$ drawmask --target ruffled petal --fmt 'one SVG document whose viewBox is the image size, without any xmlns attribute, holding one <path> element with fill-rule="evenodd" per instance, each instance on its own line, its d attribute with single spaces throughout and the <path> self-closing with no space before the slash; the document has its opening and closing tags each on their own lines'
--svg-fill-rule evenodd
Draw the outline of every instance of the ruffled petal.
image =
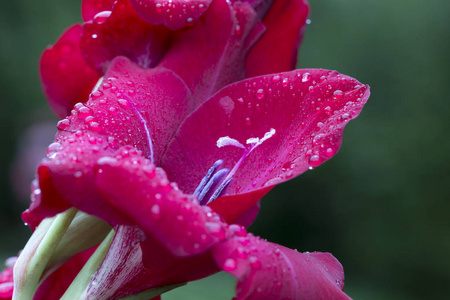
<svg viewBox="0 0 450 300">
<path fill-rule="evenodd" d="M 334 71 L 310 69 L 306 69 L 280 74 L 263 76 L 246 80 L 226 87 L 220 91 L 187 118 L 175 136 L 163 160 L 162 165 L 171 181 L 177 182 L 182 190 L 187 193 L 192 193 L 204 175 L 217 159 L 224 159 L 224 168 L 232 169 L 237 165 L 237 170 L 233 175 L 234 181 L 228 188 L 226 195 L 231 196 L 241 194 L 242 198 L 251 197 L 252 193 L 264 194 L 264 190 L 300 174 L 319 165 L 333 156 L 340 147 L 343 129 L 347 123 L 358 115 L 369 96 L 369 87 L 361 84 L 354 79 Z M 249 153 L 239 147 L 227 146 L 219 148 L 217 142 L 219 138 L 229 137 L 250 148 L 251 138 L 262 138 L 267 134 L 271 136 Z M 234 205 L 224 205 L 222 210 L 214 210 L 223 216 L 227 214 L 224 210 L 233 210 L 238 217 L 260 199 L 253 197 L 254 203 L 244 202 L 241 207 L 237 200 Z"/>
<path fill-rule="evenodd" d="M 67 30 L 60 38 L 55 45 L 51 46 L 44 51 L 40 61 L 40 72 L 43 89 L 48 99 L 50 107 L 54 111 L 56 115 L 62 118 L 68 115 L 74 104 L 85 100 L 100 77 L 100 74 L 89 66 L 82 57 L 79 45 L 82 33 L 82 29 L 80 25 L 74 25 Z"/>
<path fill-rule="evenodd" d="M 343 292 L 344 284 L 344 273 L 341 265 L 331 254 L 315 252 L 311 253 L 302 253 L 271 243 L 249 234 L 245 237 L 235 237 L 217 245 L 213 251 L 213 256 L 218 265 L 224 270 L 237 278 L 236 296 L 237 300 L 268 299 L 293 299 L 297 300 L 334 299 L 351 299 Z"/>
<path fill-rule="evenodd" d="M 87 62 L 94 68 L 104 73 L 112 59 L 118 56 L 125 56 L 141 66 L 146 68 L 155 66 L 162 57 L 168 48 L 169 32 L 165 27 L 152 25 L 143 20 L 137 13 L 128 0 L 118 0 L 114 5 L 111 11 L 104 11 L 95 16 L 91 22 L 83 24 L 83 35 L 81 39 L 81 50 Z"/>
<path fill-rule="evenodd" d="M 161 0 L 129 0 L 141 17 L 149 23 L 157 25 L 162 24 L 168 28 L 174 30 L 189 26 L 193 24 L 205 11 L 209 6 L 212 0 L 190 0 L 192 1 L 180 0 L 167 1 Z"/>
<path fill-rule="evenodd" d="M 262 36 L 252 48 L 246 59 L 246 77 L 252 77 L 267 74 L 289 71 L 295 69 L 297 62 L 298 49 L 306 27 L 306 22 L 309 11 L 309 7 L 307 2 L 303 0 L 276 0 L 272 5 L 263 20 L 266 30 Z"/>
<path fill-rule="evenodd" d="M 184 117 L 191 111 L 192 102 L 190 94 L 182 81 L 172 71 L 161 68 L 151 69 L 143 69 L 122 56 L 114 60 L 98 90 L 91 94 L 88 102 L 84 105 L 80 103 L 74 106 L 71 116 L 57 123 L 59 130 L 54 143 L 49 146 L 48 153 L 49 159 L 43 160 L 38 169 L 40 194 L 24 215 L 24 220 L 33 224 L 37 223 L 45 217 L 49 217 L 70 207 L 74 206 L 90 214 L 96 215 L 100 211 L 104 220 L 111 222 L 119 220 L 121 214 L 108 206 L 99 194 L 93 183 L 93 167 L 101 157 L 111 157 L 117 149 L 126 145 L 131 145 L 146 156 L 156 161 L 160 159 L 163 151 Z M 155 145 L 152 141 L 158 141 Z"/>
<path fill-rule="evenodd" d="M 171 69 L 183 79 L 193 94 L 196 107 L 205 101 L 211 94 L 228 84 L 243 79 L 245 74 L 244 65 L 245 56 L 250 47 L 260 35 L 264 29 L 252 7 L 245 3 L 237 2 L 231 7 L 225 0 L 214 0 L 208 10 L 200 20 L 190 29 L 174 32 L 173 41 L 169 50 L 159 65 Z"/>
<path fill-rule="evenodd" d="M 120 151 L 112 158 L 102 159 L 97 163 L 95 182 L 102 194 L 110 203 L 124 214 L 143 230 L 146 235 L 154 237 L 174 255 L 181 257 L 203 253 L 213 245 L 226 237 L 226 225 L 220 221 L 220 217 L 213 213 L 209 207 L 199 205 L 195 199 L 182 193 L 175 184 L 171 184 L 167 179 L 165 173 L 162 169 L 157 168 L 147 160 L 138 155 L 132 155 L 124 156 Z"/>
</svg>

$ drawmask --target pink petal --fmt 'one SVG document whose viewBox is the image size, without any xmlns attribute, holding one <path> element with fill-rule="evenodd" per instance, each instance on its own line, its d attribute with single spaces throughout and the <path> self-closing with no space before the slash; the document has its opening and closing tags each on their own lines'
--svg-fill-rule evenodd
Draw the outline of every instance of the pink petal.
<svg viewBox="0 0 450 300">
<path fill-rule="evenodd" d="M 193 94 L 196 107 L 205 101 L 210 95 L 226 85 L 244 78 L 244 57 L 255 40 L 261 33 L 263 29 L 253 9 L 245 3 L 236 2 L 232 8 L 225 0 L 214 0 L 204 15 L 191 29 L 174 32 L 172 45 L 159 65 L 172 70 L 182 78 Z"/>
<path fill-rule="evenodd" d="M 278 0 L 273 3 L 263 21 L 267 29 L 257 43 L 253 46 L 246 59 L 246 77 L 252 77 L 267 74 L 288 71 L 294 69 L 297 63 L 298 50 L 306 25 L 306 21 L 309 11 L 309 7 L 307 2 L 303 0 Z"/>
<path fill-rule="evenodd" d="M 80 253 L 76 255 L 54 272 L 46 279 L 43 282 L 39 287 L 35 295 L 34 300 L 55 300 L 60 299 L 75 277 L 95 250 L 95 247 Z"/>
<path fill-rule="evenodd" d="M 147 160 L 138 155 L 123 156 L 120 151 L 112 158 L 98 161 L 95 182 L 104 197 L 114 206 L 141 228 L 147 236 L 153 236 L 174 255 L 180 257 L 203 253 L 214 244 L 226 237 L 226 227 L 208 206 L 201 206 L 192 198 L 179 191 L 176 185 L 169 182 L 163 170 L 155 167 Z"/>
<path fill-rule="evenodd" d="M 110 157 L 120 146 L 131 145 L 148 157 L 153 153 L 154 160 L 159 160 L 166 146 L 167 142 L 174 134 L 183 118 L 191 111 L 192 100 L 189 92 L 182 81 L 172 72 L 163 68 L 143 69 L 122 56 L 113 61 L 99 89 L 90 95 L 90 99 L 85 105 L 79 104 L 75 106 L 71 116 L 59 123 L 59 130 L 54 143 L 50 145 L 48 153 L 50 158 L 42 162 L 39 168 L 39 184 L 42 195 L 35 201 L 24 215 L 24 221 L 37 224 L 43 217 L 47 217 L 73 206 L 91 214 L 99 216 L 110 222 L 121 220 L 120 214 L 99 195 L 94 183 L 93 167 L 101 157 Z"/>
<path fill-rule="evenodd" d="M 177 133 L 164 158 L 162 164 L 171 181 L 177 182 L 182 190 L 187 193 L 192 193 L 209 168 L 217 159 L 223 159 L 225 168 L 232 169 L 244 153 L 243 149 L 231 146 L 217 148 L 216 143 L 219 138 L 229 136 L 244 145 L 249 138 L 261 138 L 272 129 L 276 131 L 274 135 L 260 145 L 245 158 L 233 176 L 234 182 L 230 185 L 226 195 L 230 196 L 242 194 L 243 199 L 251 197 L 251 193 L 263 194 L 274 185 L 287 180 L 319 165 L 333 156 L 340 147 L 343 129 L 347 123 L 358 115 L 369 96 L 369 87 L 361 84 L 354 79 L 334 71 L 310 69 L 306 69 L 280 74 L 263 76 L 246 80 L 226 87 L 220 91 L 187 118 Z M 232 206 L 223 205 L 221 210 L 214 210 L 223 216 L 227 214 L 226 209 L 234 210 L 233 215 L 238 216 L 237 212 L 243 213 L 260 199 L 257 195 L 252 203 L 245 202 L 241 208 L 237 200 Z"/>
<path fill-rule="evenodd" d="M 65 117 L 76 102 L 84 101 L 91 91 L 100 76 L 97 71 L 88 66 L 85 61 L 80 52 L 79 43 L 82 33 L 82 29 L 80 25 L 74 25 L 67 30 L 60 38 L 54 46 L 51 46 L 44 51 L 40 61 L 40 73 L 44 91 L 48 98 L 49 104 L 53 111 L 60 117 Z"/>
<path fill-rule="evenodd" d="M 14 261 L 13 264 L 5 267 L 0 273 L 0 300 L 10 300 L 12 297 L 14 285 L 13 279 L 13 275 Z M 16 257 L 15 260 L 17 259 Z"/>
<path fill-rule="evenodd" d="M 246 237 L 235 237 L 217 245 L 213 251 L 214 259 L 222 269 L 236 277 L 238 282 L 236 290 L 237 300 L 268 299 L 293 299 L 297 300 L 332 299 L 351 299 L 343 292 L 344 284 L 344 273 L 341 265 L 330 253 L 301 253 L 263 240 L 250 234 Z"/>
<path fill-rule="evenodd" d="M 97 17 L 94 17 L 92 22 L 85 23 L 83 27 L 83 35 L 81 41 L 81 46 L 82 52 L 86 60 L 90 65 L 99 70 L 104 72 L 112 59 L 118 56 L 125 56 L 143 67 L 151 67 L 155 66 L 164 54 L 168 46 L 169 31 L 164 26 L 156 26 L 148 23 L 141 18 L 127 0 L 118 0 L 114 5 L 112 12 L 104 12 Z"/>
<path fill-rule="evenodd" d="M 181 0 L 166 1 L 160 0 L 129 0 L 141 17 L 148 22 L 155 25 L 162 24 L 170 29 L 175 30 L 191 25 L 203 14 L 210 4 L 212 0 L 193 0 L 189 1 Z"/>
<path fill-rule="evenodd" d="M 209 254 L 186 258 L 177 258 L 173 256 L 156 240 L 152 237 L 145 237 L 144 233 L 135 226 L 120 226 L 115 228 L 116 234 L 112 243 L 110 249 L 98 271 L 96 272 L 87 289 L 86 292 L 90 299 L 118 299 L 124 297 L 155 287 L 198 279 L 212 274 L 218 271 L 217 267 Z M 145 238 L 145 246 L 141 252 L 140 243 Z"/>
<path fill-rule="evenodd" d="M 88 22 L 93 20 L 96 15 L 102 12 L 106 12 L 111 11 L 114 4 L 116 0 L 82 0 L 82 17 L 84 22 Z"/>
</svg>

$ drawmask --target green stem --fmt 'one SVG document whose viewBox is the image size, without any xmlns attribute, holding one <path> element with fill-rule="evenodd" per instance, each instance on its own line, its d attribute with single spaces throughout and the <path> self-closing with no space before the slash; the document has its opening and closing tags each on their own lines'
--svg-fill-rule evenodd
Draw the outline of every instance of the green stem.
<svg viewBox="0 0 450 300">
<path fill-rule="evenodd" d="M 59 213 L 48 228 L 49 223 L 47 222 L 39 226 L 35 233 L 42 238 L 33 255 L 29 258 L 25 255 L 30 253 L 26 248 L 29 247 L 33 248 L 35 245 L 36 239 L 30 238 L 31 244 L 27 244 L 24 250 L 22 259 L 18 265 L 17 272 L 15 267 L 15 282 L 16 280 L 16 272 L 18 277 L 18 284 L 15 286 L 13 298 L 15 300 L 28 300 L 33 299 L 35 293 L 38 287 L 41 276 L 47 264 L 76 214 L 77 210 L 75 208 L 71 208 L 60 214 Z M 20 268 L 25 266 L 25 271 Z"/>
<path fill-rule="evenodd" d="M 63 296 L 59 300 L 63 300 L 84 299 L 83 295 L 93 275 L 97 270 L 103 261 L 109 249 L 111 243 L 115 233 L 112 229 L 107 236 L 92 255 L 78 274 Z"/>
</svg>

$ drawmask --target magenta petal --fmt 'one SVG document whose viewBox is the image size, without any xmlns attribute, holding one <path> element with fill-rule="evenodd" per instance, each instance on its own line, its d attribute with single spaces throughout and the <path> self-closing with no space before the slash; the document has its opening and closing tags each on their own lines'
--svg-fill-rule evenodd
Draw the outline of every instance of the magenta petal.
<svg viewBox="0 0 450 300">
<path fill-rule="evenodd" d="M 237 1 L 232 7 L 224 0 L 214 0 L 208 10 L 191 29 L 178 31 L 173 33 L 173 42 L 169 50 L 159 65 L 171 69 L 183 79 L 193 94 L 196 107 L 202 103 L 215 92 L 226 85 L 244 78 L 244 58 L 255 38 L 261 34 L 263 27 L 257 26 L 260 22 L 251 6 Z"/>
<path fill-rule="evenodd" d="M 83 27 L 83 35 L 81 41 L 81 50 L 87 62 L 92 66 L 100 71 L 104 72 L 112 59 L 117 56 L 125 56 L 143 67 L 150 67 L 155 66 L 162 57 L 167 49 L 168 45 L 169 32 L 165 27 L 152 25 L 142 19 L 127 0 L 119 0 L 114 4 L 113 11 L 100 13 L 98 18 L 94 17 L 92 22 L 85 23 Z"/>
<path fill-rule="evenodd" d="M 203 253 L 213 245 L 226 237 L 226 228 L 219 218 L 209 207 L 198 205 L 193 198 L 182 193 L 175 184 L 171 184 L 167 179 L 164 171 L 138 155 L 132 155 L 124 156 L 120 151 L 113 158 L 101 159 L 98 163 L 95 182 L 104 197 L 115 207 L 130 219 L 149 236 L 153 236 L 174 255 L 180 257 Z"/>
<path fill-rule="evenodd" d="M 14 263 L 13 261 L 12 265 L 9 265 L 4 268 L 0 273 L 0 300 L 10 300 L 12 297 L 14 285 L 13 278 L 13 273 Z M 16 256 L 15 258 L 11 259 L 17 260 Z"/>
<path fill-rule="evenodd" d="M 67 30 L 60 38 L 54 46 L 51 46 L 44 51 L 40 61 L 40 71 L 42 83 L 44 91 L 48 98 L 49 104 L 52 109 L 59 117 L 63 117 L 67 116 L 74 104 L 85 100 L 98 80 L 100 75 L 86 63 L 80 52 L 79 43 L 82 33 L 82 29 L 80 25 L 74 25 Z"/>
<path fill-rule="evenodd" d="M 88 113 L 94 118 L 100 127 L 98 134 L 102 136 L 116 149 L 121 146 L 132 145 L 143 152 L 146 157 L 150 157 L 153 150 L 154 163 L 158 163 L 169 141 L 173 136 L 184 118 L 192 111 L 193 103 L 192 96 L 182 80 L 171 71 L 163 68 L 146 69 L 139 66 L 124 57 L 118 57 L 111 64 L 98 91 L 91 94 L 90 99 L 86 106 L 86 114 L 80 115 L 72 121 L 73 126 L 65 130 L 89 129 Z"/>
<path fill-rule="evenodd" d="M 263 240 L 250 234 L 246 237 L 235 237 L 217 245 L 213 251 L 213 256 L 218 265 L 225 271 L 236 277 L 238 281 L 236 291 L 237 300 L 268 299 L 293 299 L 297 300 L 334 299 L 351 299 L 343 292 L 344 284 L 344 273 L 341 265 L 330 253 L 301 253 Z"/>
<path fill-rule="evenodd" d="M 257 43 L 253 46 L 246 59 L 246 77 L 252 77 L 267 74 L 288 71 L 295 68 L 297 61 L 298 48 L 306 26 L 306 21 L 309 11 L 309 7 L 307 2 L 303 0 L 276 0 L 272 5 L 266 16 L 264 17 L 263 22 L 267 29 Z"/>
<path fill-rule="evenodd" d="M 209 253 L 199 256 L 184 258 L 177 258 L 173 256 L 157 241 L 151 237 L 145 237 L 144 233 L 135 226 L 119 226 L 115 228 L 116 233 L 107 255 L 99 269 L 95 274 L 87 288 L 86 292 L 90 299 L 119 299 L 139 292 L 151 288 L 171 284 L 194 280 L 207 276 L 219 271 L 219 270 Z M 145 239 L 144 246 L 141 251 L 140 242 Z"/>
<path fill-rule="evenodd" d="M 24 220 L 35 225 L 43 218 L 62 211 L 72 205 L 88 213 L 99 216 L 110 222 L 120 220 L 120 214 L 100 197 L 93 182 L 93 168 L 100 157 L 111 156 L 120 146 L 131 145 L 148 157 L 152 156 L 156 161 L 160 159 L 168 141 L 174 134 L 183 118 L 190 112 L 192 103 L 189 92 L 182 81 L 172 71 L 161 68 L 151 69 L 143 69 L 122 56 L 113 61 L 99 89 L 90 95 L 90 100 L 85 104 L 76 104 L 70 117 L 59 122 L 59 131 L 53 144 L 49 146 L 48 154 L 50 158 L 42 162 L 39 168 L 39 183 L 41 194 L 24 215 Z M 161 142 L 153 145 L 152 140 Z"/>
<path fill-rule="evenodd" d="M 162 166 L 166 171 L 171 181 L 177 182 L 182 190 L 191 194 L 211 165 L 218 159 L 224 160 L 224 168 L 232 169 L 243 155 L 245 151 L 239 147 L 227 146 L 218 149 L 216 143 L 219 138 L 229 136 L 244 145 L 249 138 L 261 138 L 273 129 L 276 133 L 252 151 L 243 161 L 233 176 L 234 182 L 230 185 L 226 195 L 230 196 L 252 192 L 278 184 L 319 165 L 333 156 L 340 147 L 343 129 L 347 123 L 358 115 L 369 96 L 369 87 L 361 84 L 354 79 L 334 71 L 311 69 L 307 69 L 280 74 L 263 76 L 246 80 L 229 86 L 221 90 L 189 116 L 181 126 L 163 159 Z M 257 201 L 250 204 L 246 203 L 242 208 L 241 214 Z M 236 211 L 240 210 L 238 203 L 228 208 Z M 222 215 L 223 211 L 214 210 Z"/>
<path fill-rule="evenodd" d="M 82 0 L 82 17 L 84 22 L 92 21 L 96 15 L 102 12 L 106 12 L 111 11 L 113 6 L 116 1 L 117 0 Z"/>
<path fill-rule="evenodd" d="M 148 22 L 155 25 L 162 24 L 168 28 L 174 30 L 192 25 L 204 12 L 208 7 L 212 0 L 190 0 L 192 1 L 180 0 L 167 1 L 161 0 L 129 0 L 141 17 Z"/>
<path fill-rule="evenodd" d="M 94 247 L 78 254 L 73 257 L 54 272 L 47 278 L 43 282 L 39 287 L 33 300 L 56 300 L 60 299 L 65 292 L 76 276 L 80 271 L 86 262 L 95 250 L 96 247 Z"/>
</svg>

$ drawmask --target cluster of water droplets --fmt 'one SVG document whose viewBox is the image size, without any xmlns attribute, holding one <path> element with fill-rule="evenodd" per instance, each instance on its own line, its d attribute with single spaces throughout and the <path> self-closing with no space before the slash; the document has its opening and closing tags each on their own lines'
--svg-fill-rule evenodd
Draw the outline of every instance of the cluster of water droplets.
<svg viewBox="0 0 450 300">
<path fill-rule="evenodd" d="M 173 0 L 165 1 L 139 1 L 134 1 L 140 6 L 142 10 L 146 10 L 150 9 L 154 11 L 159 17 L 159 18 L 164 20 L 166 25 L 172 26 L 169 24 L 173 22 L 179 23 L 183 23 L 187 26 L 193 25 L 194 21 L 207 9 L 206 1 L 193 1 L 189 2 L 185 1 L 171 1 Z M 174 29 L 179 27 L 177 25 Z"/>
<path fill-rule="evenodd" d="M 248 108 L 248 115 L 245 119 L 245 124 L 251 128 L 256 114 L 267 114 L 263 108 L 267 103 L 291 97 L 298 106 L 291 107 L 293 121 L 298 126 L 299 135 L 287 141 L 289 152 L 286 157 L 294 157 L 287 162 L 284 162 L 278 176 L 267 181 L 263 186 L 270 186 L 290 178 L 304 170 L 301 170 L 307 163 L 307 168 L 312 169 L 334 155 L 339 145 L 340 131 L 360 110 L 360 102 L 363 96 L 364 88 L 353 79 L 341 75 L 334 71 L 322 71 L 320 76 L 313 76 L 313 72 L 298 70 L 294 74 L 290 73 L 275 74 L 270 78 L 264 78 L 246 82 L 247 95 L 235 99 L 236 103 L 244 109 Z M 269 157 L 270 172 L 274 171 L 276 162 Z M 351 100 L 343 102 L 347 98 Z"/>
</svg>

